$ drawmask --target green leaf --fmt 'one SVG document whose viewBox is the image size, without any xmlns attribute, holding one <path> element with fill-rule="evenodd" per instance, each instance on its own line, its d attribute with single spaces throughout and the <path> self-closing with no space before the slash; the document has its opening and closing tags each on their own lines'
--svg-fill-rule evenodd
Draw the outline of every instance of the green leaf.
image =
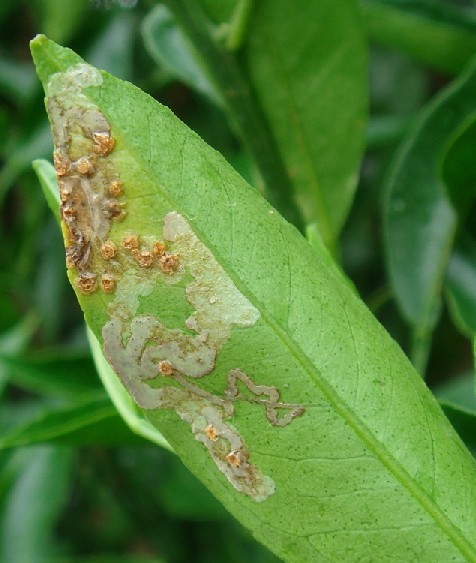
<svg viewBox="0 0 476 563">
<path fill-rule="evenodd" d="M 464 245 L 460 245 L 454 252 L 449 262 L 446 280 L 446 290 L 449 308 L 456 326 L 460 329 L 462 333 L 472 337 L 476 332 L 476 244 L 472 241 L 467 241 Z"/>
<path fill-rule="evenodd" d="M 13 427 L 7 432 L 0 436 L 0 449 L 50 442 L 79 446 L 106 445 L 145 444 L 144 440 L 132 433 L 122 421 L 109 398 L 102 392 L 79 397 L 71 404 L 54 407 L 50 405 L 42 409 L 27 420 Z"/>
<path fill-rule="evenodd" d="M 97 389 L 99 385 L 91 359 L 83 354 L 66 352 L 61 350 L 51 350 L 45 353 L 28 356 L 21 355 L 16 356 L 0 353 L 0 366 L 7 368 L 12 372 L 12 381 L 17 385 L 40 394 L 44 394 L 67 398 L 73 398 L 81 393 Z"/>
<path fill-rule="evenodd" d="M 441 405 L 444 412 L 468 448 L 472 451 L 473 455 L 476 455 L 476 411 L 472 411 L 462 408 L 459 406 L 445 401 L 441 401 Z"/>
<path fill-rule="evenodd" d="M 466 10 L 457 6 L 451 6 L 451 2 L 436 2 L 432 0 L 361 0 L 370 39 L 381 45 L 402 51 L 436 69 L 453 74 L 458 74 L 476 53 L 476 19 L 470 7 Z"/>
<path fill-rule="evenodd" d="M 31 165 L 31 161 L 38 158 L 45 157 L 51 152 L 51 140 L 46 122 L 41 122 L 33 131 L 29 131 L 27 136 L 12 143 L 9 148 L 5 164 L 0 172 L 0 203 L 2 203 L 9 189 L 21 174 Z"/>
<path fill-rule="evenodd" d="M 474 454 L 476 454 L 476 396 L 474 388 L 474 376 L 471 372 L 451 380 L 436 390 L 436 394 L 445 413 L 461 437 Z"/>
<path fill-rule="evenodd" d="M 328 0 L 300 4 L 298 11 L 292 1 L 256 1 L 242 49 L 243 66 L 266 117 L 295 190 L 307 224 L 316 221 L 326 245 L 332 249 L 353 201 L 363 146 L 367 99 L 367 48 L 361 18 L 354 0 Z"/>
<path fill-rule="evenodd" d="M 68 489 L 72 454 L 68 448 L 62 447 L 43 446 L 30 449 L 5 502 L 0 523 L 0 560 L 15 563 L 23 563 L 27 561 L 34 563 L 53 559 L 53 545 L 54 529 L 60 513 L 69 498 Z"/>
<path fill-rule="evenodd" d="M 32 42 L 32 53 L 45 89 L 55 138 L 57 171 L 61 180 L 63 228 L 68 248 L 69 275 L 88 322 L 124 386 L 186 464 L 237 519 L 274 552 L 289 561 L 344 560 L 399 558 L 403 560 L 470 560 L 476 558 L 476 504 L 466 501 L 476 495 L 475 462 L 447 421 L 438 404 L 410 363 L 334 268 L 330 268 L 292 226 L 288 223 L 217 154 L 166 109 L 136 88 L 84 64 L 77 55 L 40 36 Z"/>
<path fill-rule="evenodd" d="M 465 123 L 476 118 L 474 99 L 476 92 L 476 68 L 473 63 L 461 77 L 449 86 L 424 109 L 400 147 L 387 180 L 384 216 L 387 259 L 391 281 L 397 301 L 406 320 L 414 327 L 415 339 L 413 358 L 422 371 L 425 363 L 426 349 L 430 333 L 438 317 L 443 281 L 451 253 L 457 226 L 457 215 L 450 202 L 442 176 L 442 163 L 447 147 L 451 145 Z"/>
<path fill-rule="evenodd" d="M 218 94 L 206 75 L 197 62 L 191 47 L 187 42 L 182 32 L 177 26 L 175 21 L 169 10 L 163 5 L 157 5 L 144 19 L 142 25 L 142 35 L 146 49 L 154 61 L 176 78 L 180 80 L 218 105 L 222 105 Z"/>
<path fill-rule="evenodd" d="M 41 159 L 33 160 L 33 167 L 38 177 L 41 186 L 49 207 L 58 223 L 60 223 L 60 217 L 59 208 L 60 202 L 59 193 L 55 170 L 52 164 L 48 161 Z"/>
<path fill-rule="evenodd" d="M 0 335 L 0 358 L 3 355 L 15 355 L 23 351 L 26 347 L 38 325 L 36 317 L 31 314 L 22 319 L 17 325 Z M 10 374 L 8 367 L 2 363 L 0 359 L 0 394 L 1 394 L 8 381 Z"/>
</svg>

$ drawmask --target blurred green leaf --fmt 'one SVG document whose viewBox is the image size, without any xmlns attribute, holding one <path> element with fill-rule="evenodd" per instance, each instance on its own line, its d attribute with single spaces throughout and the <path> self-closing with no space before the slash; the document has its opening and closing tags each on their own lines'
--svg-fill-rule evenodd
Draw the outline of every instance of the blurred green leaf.
<svg viewBox="0 0 476 563">
<path fill-rule="evenodd" d="M 453 74 L 458 74 L 476 53 L 476 15 L 474 11 L 446 2 L 430 0 L 361 0 L 370 39 L 381 45 L 402 51 L 439 70 Z"/>
<path fill-rule="evenodd" d="M 52 560 L 54 555 L 53 540 L 54 531 L 60 514 L 69 498 L 70 469 L 73 458 L 71 450 L 64 447 L 44 446 L 30 449 L 16 480 L 5 501 L 0 521 L 0 560 L 11 563 L 42 563 Z"/>
<path fill-rule="evenodd" d="M 105 28 L 89 48 L 87 54 L 87 58 L 97 67 L 114 74 L 123 79 L 128 79 L 132 76 L 134 43 L 135 30 L 133 25 L 134 17 L 127 13 L 119 12 L 109 20 Z"/>
<path fill-rule="evenodd" d="M 446 286 L 447 296 L 451 314 L 456 325 L 463 333 L 471 337 L 476 334 L 476 244 L 468 239 L 464 245 L 459 245 L 452 255 L 448 267 L 446 278 Z"/>
<path fill-rule="evenodd" d="M 53 150 L 48 122 L 44 120 L 31 132 L 14 141 L 8 148 L 6 162 L 0 172 L 0 204 L 2 204 L 5 197 L 12 185 L 23 172 L 30 167 L 33 160 L 40 158 L 45 158 L 51 155 Z"/>
<path fill-rule="evenodd" d="M 435 393 L 439 400 L 452 404 L 472 412 L 476 413 L 476 395 L 474 387 L 474 373 L 466 373 L 450 380 L 436 389 Z"/>
<path fill-rule="evenodd" d="M 161 471 L 161 485 L 157 492 L 165 509 L 174 517 L 178 518 L 204 521 L 211 521 L 224 518 L 227 514 L 224 508 L 194 476 L 189 471 L 178 458 L 173 457 Z"/>
<path fill-rule="evenodd" d="M 476 397 L 474 383 L 474 373 L 469 373 L 456 378 L 437 388 L 435 393 L 439 400 L 445 413 L 460 436 L 471 451 L 476 455 Z"/>
<path fill-rule="evenodd" d="M 26 347 L 38 325 L 38 320 L 35 315 L 29 314 L 14 327 L 0 335 L 0 396 L 8 382 L 10 375 L 10 370 L 8 366 L 1 362 L 2 355 L 13 356 L 22 352 Z"/>
<path fill-rule="evenodd" d="M 230 511 L 279 556 L 294 560 L 367 558 L 369 551 L 378 559 L 392 558 L 396 551 L 404 561 L 422 553 L 428 559 L 475 559 L 476 507 L 465 501 L 476 489 L 474 461 L 451 428 L 432 395 L 402 353 L 351 290 L 288 223 L 219 156 L 166 109 L 133 86 L 86 66 L 78 74 L 70 67 L 85 63 L 74 53 L 40 36 L 32 42 L 32 51 L 49 100 L 80 110 L 66 114 L 50 105 L 58 146 L 69 160 L 75 158 L 66 136 L 78 125 L 84 105 L 109 124 L 116 145 L 113 152 L 95 161 L 98 167 L 88 186 L 93 195 L 99 193 L 102 167 L 123 182 L 127 215 L 106 232 L 118 249 L 125 234 L 133 232 L 142 237 L 163 237 L 178 254 L 186 276 L 165 278 L 157 268 L 144 269 L 121 249 L 122 266 L 115 293 L 76 291 L 86 317 L 124 384 L 187 464 Z M 207 344 L 229 332 L 224 345 L 207 349 L 219 354 L 204 379 L 189 377 L 189 366 L 177 367 L 182 355 L 194 365 L 190 332 L 203 337 Z M 233 413 L 232 426 L 225 422 L 230 379 L 237 366 L 254 381 L 243 380 L 247 391 Z M 303 408 L 302 417 L 287 421 L 270 415 L 271 395 L 279 391 L 286 402 L 280 408 Z M 179 346 L 179 353 L 169 352 L 173 368 L 169 378 L 160 377 L 159 350 L 172 342 Z M 220 463 L 236 438 L 247 464 L 241 463 Z M 205 430 L 210 419 L 226 435 L 216 446 Z M 107 264 L 95 245 L 90 247 L 97 267 Z M 263 414 L 262 401 L 264 382 L 270 395 Z M 78 137 L 82 150 L 92 142 L 86 134 Z M 251 322 L 228 320 L 240 311 Z M 70 268 L 71 280 L 78 290 L 77 272 Z M 202 316 L 209 324 L 202 333 Z"/>
<path fill-rule="evenodd" d="M 406 320 L 413 326 L 414 332 L 413 360 L 420 370 L 424 371 L 430 335 L 438 317 L 443 281 L 454 241 L 457 223 L 457 216 L 448 198 L 442 175 L 441 163 L 445 148 L 462 124 L 476 117 L 476 108 L 474 101 L 476 94 L 476 67 L 474 63 L 462 76 L 443 91 L 425 108 L 402 143 L 394 161 L 387 179 L 384 215 L 385 223 L 385 247 L 391 281 L 397 301 Z"/>
<path fill-rule="evenodd" d="M 44 394 L 67 398 L 73 398 L 82 393 L 96 389 L 100 386 L 91 358 L 77 353 L 72 353 L 59 349 L 52 349 L 29 357 L 21 356 L 12 356 L 0 352 L 0 366 L 10 371 L 12 381 L 18 386 L 40 394 Z"/>
<path fill-rule="evenodd" d="M 81 395 L 72 402 L 66 405 L 54 406 L 49 405 L 42 408 L 27 420 L 0 435 L 0 449 L 50 442 L 68 445 L 82 446 L 142 444 L 148 443 L 129 430 L 118 415 L 109 398 L 102 391 L 91 395 Z"/>
<path fill-rule="evenodd" d="M 465 220 L 475 199 L 476 193 L 476 170 L 474 154 L 475 154 L 476 134 L 476 119 L 474 115 L 470 115 L 453 134 L 449 140 L 441 157 L 442 176 L 450 199 L 457 211 L 461 222 Z"/>
<path fill-rule="evenodd" d="M 0 57 L 0 93 L 7 97 L 14 104 L 21 104 L 31 99 L 34 94 L 38 92 L 38 85 L 33 65 L 29 63 L 19 62 L 12 59 L 8 59 L 4 57 Z"/>
<path fill-rule="evenodd" d="M 299 9 L 288 0 L 256 1 L 241 53 L 243 66 L 268 122 L 289 176 L 294 186 L 306 223 L 317 222 L 324 243 L 332 250 L 352 203 L 357 182 L 360 160 L 363 148 L 367 98 L 367 48 L 358 10 L 353 0 L 328 0 L 300 4 Z"/>
<path fill-rule="evenodd" d="M 476 454 L 476 410 L 470 411 L 445 401 L 441 401 L 441 405 L 445 414 L 466 445 L 475 456 Z"/>
<path fill-rule="evenodd" d="M 240 68 L 256 98 L 255 102 L 263 113 L 285 168 L 285 173 L 293 186 L 306 223 L 316 222 L 325 244 L 333 251 L 340 231 L 353 200 L 364 139 L 367 91 L 365 38 L 357 8 L 353 0 L 327 0 L 317 3 L 305 3 L 297 11 L 293 3 L 283 0 L 255 2 L 239 55 Z M 207 8 L 213 19 L 217 19 L 220 7 L 210 2 Z M 248 126 L 242 133 L 245 139 L 256 134 L 253 127 Z M 226 91 L 226 85 L 219 86 Z"/>
<path fill-rule="evenodd" d="M 55 170 L 52 164 L 46 160 L 39 159 L 33 161 L 33 166 L 38 178 L 49 207 L 55 218 L 59 227 L 60 221 L 60 202 L 58 185 L 57 183 Z"/>
<path fill-rule="evenodd" d="M 39 13 L 39 18 L 41 22 L 40 28 L 42 32 L 53 38 L 57 42 L 68 42 L 75 33 L 80 27 L 82 22 L 88 14 L 88 8 L 91 9 L 91 0 L 75 0 L 66 4 L 63 0 L 34 0 L 35 7 Z"/>
<path fill-rule="evenodd" d="M 155 62 L 174 77 L 180 80 L 218 105 L 223 104 L 216 90 L 207 77 L 194 56 L 193 49 L 187 42 L 182 32 L 177 26 L 175 21 L 169 10 L 163 5 L 157 5 L 144 19 L 142 25 L 142 35 L 146 49 Z"/>
</svg>

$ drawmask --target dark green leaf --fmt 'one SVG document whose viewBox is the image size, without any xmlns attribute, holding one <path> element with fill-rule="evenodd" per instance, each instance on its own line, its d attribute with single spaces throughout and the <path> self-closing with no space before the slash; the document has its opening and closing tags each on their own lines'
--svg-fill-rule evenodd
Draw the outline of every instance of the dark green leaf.
<svg viewBox="0 0 476 563">
<path fill-rule="evenodd" d="M 62 406 L 44 408 L 35 413 L 30 419 L 12 428 L 7 432 L 0 436 L 0 449 L 50 442 L 78 446 L 107 445 L 146 444 L 145 440 L 132 433 L 122 421 L 118 415 L 116 410 L 107 396 L 103 392 L 80 397 L 70 404 Z"/>
<path fill-rule="evenodd" d="M 448 268 L 446 279 L 446 284 L 447 296 L 451 313 L 456 325 L 465 334 L 469 336 L 476 334 L 476 245 L 467 241 L 465 245 L 461 245 L 456 249 L 451 257 Z"/>
<path fill-rule="evenodd" d="M 356 184 L 363 145 L 367 98 L 366 43 L 358 9 L 352 0 L 327 0 L 316 2 L 302 3 L 297 11 L 295 4 L 285 0 L 255 2 L 242 49 L 243 67 L 270 126 L 279 151 L 295 189 L 307 223 L 317 221 L 321 235 L 326 245 L 332 249 L 352 203 Z"/>
<path fill-rule="evenodd" d="M 146 49 L 157 64 L 172 75 L 217 104 L 222 104 L 214 87 L 196 61 L 191 46 L 187 43 L 182 31 L 178 28 L 174 19 L 169 10 L 163 5 L 157 5 L 143 21 L 142 34 Z"/>
<path fill-rule="evenodd" d="M 465 10 L 448 2 L 436 2 L 432 0 L 361 0 L 370 37 L 376 43 L 402 51 L 439 70 L 453 74 L 458 74 L 476 53 L 476 14 L 469 9 Z"/>
<path fill-rule="evenodd" d="M 458 218 L 450 203 L 442 176 L 442 161 L 447 145 L 465 122 L 476 117 L 474 98 L 476 94 L 476 68 L 473 64 L 461 77 L 442 92 L 421 114 L 399 149 L 388 177 L 386 189 L 385 219 L 386 251 L 391 281 L 399 305 L 406 319 L 414 328 L 416 343 L 413 354 L 414 360 L 420 368 L 425 365 L 425 347 L 438 316 L 443 281 L 454 241 Z"/>
<path fill-rule="evenodd" d="M 99 388 L 99 382 L 91 358 L 80 354 L 66 352 L 62 350 L 51 350 L 40 354 L 29 357 L 0 354 L 0 366 L 12 372 L 12 381 L 19 386 L 37 393 L 69 398 L 73 398 L 79 394 Z"/>
</svg>

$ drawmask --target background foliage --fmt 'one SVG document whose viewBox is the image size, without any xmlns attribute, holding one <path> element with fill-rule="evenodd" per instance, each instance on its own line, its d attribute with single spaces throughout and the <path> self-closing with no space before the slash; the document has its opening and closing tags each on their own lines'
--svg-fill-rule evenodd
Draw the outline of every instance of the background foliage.
<svg viewBox="0 0 476 563">
<path fill-rule="evenodd" d="M 0 6 L 0 159 L 1 246 L 0 258 L 0 560 L 11 561 L 207 561 L 276 561 L 275 557 L 251 539 L 170 452 L 158 448 L 133 433 L 120 418 L 98 379 L 90 355 L 81 314 L 66 280 L 62 245 L 56 223 L 48 211 L 30 164 L 35 158 L 50 158 L 52 148 L 40 84 L 36 78 L 28 51 L 28 40 L 39 31 L 71 47 L 91 63 L 136 84 L 167 105 L 253 183 L 258 182 L 245 144 L 238 140 L 239 124 L 229 125 L 221 108 L 220 89 L 203 74 L 166 7 L 153 1 L 69 1 L 67 10 L 61 0 L 3 1 Z M 472 1 L 362 0 L 363 23 L 370 39 L 370 115 L 359 187 L 337 249 L 334 227 L 322 235 L 371 309 L 406 351 L 444 403 L 447 414 L 470 448 L 476 451 L 476 403 L 474 399 L 470 340 L 476 328 L 476 248 L 474 238 L 474 121 L 475 115 L 472 56 L 476 53 L 476 8 Z M 293 203 L 278 199 L 274 203 L 299 223 Z M 258 94 L 262 61 L 244 61 L 257 81 Z M 448 212 L 428 230 L 429 218 L 437 205 Z M 345 106 L 348 94 L 343 86 L 333 111 Z M 224 21 L 232 16 L 232 2 L 222 2 L 229 10 L 213 16 Z M 415 198 L 415 177 L 427 197 Z M 228 37 L 232 48 L 239 45 L 239 31 Z M 273 22 L 275 34 L 285 27 L 285 19 Z M 251 25 L 259 29 L 259 16 L 251 12 Z M 289 153 L 285 138 L 279 150 Z M 335 217 L 339 228 L 343 217 Z"/>
</svg>

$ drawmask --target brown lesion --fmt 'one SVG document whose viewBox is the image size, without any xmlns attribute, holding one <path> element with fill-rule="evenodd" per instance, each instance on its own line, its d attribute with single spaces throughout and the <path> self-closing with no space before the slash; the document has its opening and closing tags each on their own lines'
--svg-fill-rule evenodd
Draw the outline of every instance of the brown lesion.
<svg viewBox="0 0 476 563">
<path fill-rule="evenodd" d="M 111 161 L 107 158 L 115 147 L 115 141 L 108 130 L 105 118 L 97 109 L 62 107 L 59 99 L 53 98 L 48 100 L 50 113 L 53 117 L 53 128 L 55 139 L 54 163 L 58 180 L 61 204 L 60 208 L 66 248 L 66 263 L 68 268 L 77 271 L 75 285 L 81 293 L 90 294 L 99 288 L 106 293 L 113 293 L 116 287 L 119 259 L 116 245 L 107 238 L 113 221 L 121 221 L 126 215 L 125 202 L 120 200 L 123 193 L 122 182 L 118 179 Z M 99 124 L 100 129 L 93 130 L 94 123 Z"/>
<path fill-rule="evenodd" d="M 104 242 L 101 246 L 101 253 L 102 257 L 106 260 L 110 260 L 114 258 L 115 257 L 117 252 L 117 248 L 115 244 L 111 241 L 110 242 L 109 240 Z"/>
<path fill-rule="evenodd" d="M 155 266 L 163 273 L 168 275 L 176 273 L 180 266 L 179 256 L 178 254 L 167 251 L 167 244 L 163 241 L 154 241 L 147 245 L 138 234 L 128 234 L 122 238 L 122 246 L 136 262 L 142 268 L 151 268 Z"/>
<path fill-rule="evenodd" d="M 178 256 L 179 255 L 167 252 L 164 252 L 158 259 L 159 267 L 162 272 L 166 274 L 173 274 L 178 270 L 179 266 L 179 261 Z"/>
<path fill-rule="evenodd" d="M 116 282 L 115 277 L 109 274 L 102 274 L 101 277 L 101 286 L 102 290 L 106 293 L 113 293 L 115 290 L 116 286 Z"/>
<path fill-rule="evenodd" d="M 107 132 L 93 132 L 93 151 L 102 156 L 106 156 L 110 154 L 113 150 L 115 146 L 115 141 L 113 137 Z"/>
<path fill-rule="evenodd" d="M 83 273 L 75 279 L 75 283 L 77 287 L 81 292 L 85 294 L 89 294 L 95 291 L 97 287 L 97 276 L 92 273 Z"/>
</svg>

